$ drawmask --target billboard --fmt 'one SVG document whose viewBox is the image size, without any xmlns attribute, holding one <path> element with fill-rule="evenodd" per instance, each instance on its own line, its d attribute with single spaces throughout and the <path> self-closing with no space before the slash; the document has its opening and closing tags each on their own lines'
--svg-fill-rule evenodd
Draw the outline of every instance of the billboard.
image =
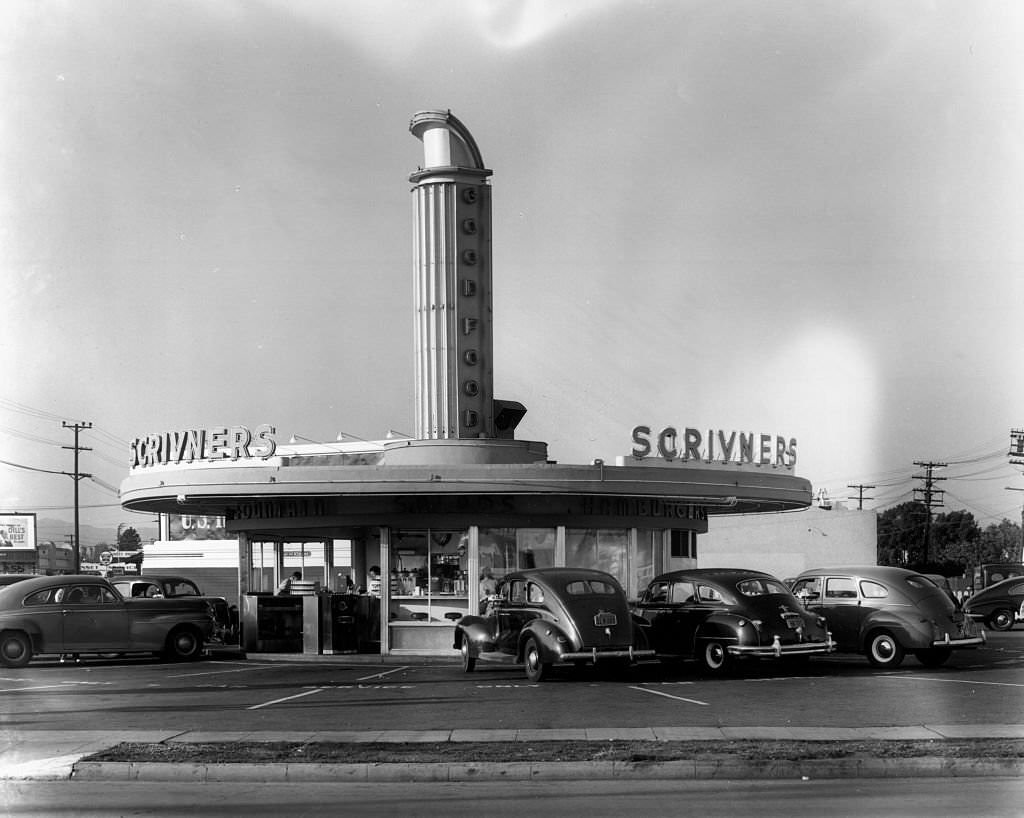
<svg viewBox="0 0 1024 818">
<path fill-rule="evenodd" d="M 225 520 L 224 516 L 202 515 L 186 515 L 168 514 L 168 540 L 173 541 L 196 540 L 216 540 L 237 539 L 228 535 L 225 528 Z"/>
<path fill-rule="evenodd" d="M 36 514 L 6 513 L 0 512 L 0 552 L 6 549 L 30 550 L 34 552 L 36 548 Z"/>
</svg>

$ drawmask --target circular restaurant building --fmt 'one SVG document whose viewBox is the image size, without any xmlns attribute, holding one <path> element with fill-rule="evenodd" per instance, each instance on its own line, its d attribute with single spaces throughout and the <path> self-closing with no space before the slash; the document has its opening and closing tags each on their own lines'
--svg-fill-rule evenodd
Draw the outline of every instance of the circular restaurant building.
<svg viewBox="0 0 1024 818">
<path fill-rule="evenodd" d="M 709 515 L 798 510 L 811 505 L 811 483 L 795 475 L 796 440 L 764 432 L 633 427 L 630 451 L 610 463 L 565 464 L 549 459 L 546 443 L 516 439 L 515 431 L 527 408 L 492 395 L 491 175 L 470 132 L 448 111 L 424 111 L 414 115 L 409 129 L 422 143 L 424 164 L 411 175 L 414 217 L 415 434 L 370 441 L 344 439 L 329 443 L 278 441 L 274 424 L 171 430 L 142 435 L 131 442 L 131 471 L 120 487 L 123 508 L 136 512 L 218 517 L 238 544 L 238 602 L 246 651 L 365 652 L 384 654 L 452 654 L 453 621 L 481 605 L 480 579 L 527 567 L 581 566 L 611 572 L 633 597 L 659 572 L 696 565 L 698 535 L 707 531 Z M 306 543 L 322 558 L 283 594 L 276 591 L 291 571 L 284 560 L 285 546 Z"/>
</svg>

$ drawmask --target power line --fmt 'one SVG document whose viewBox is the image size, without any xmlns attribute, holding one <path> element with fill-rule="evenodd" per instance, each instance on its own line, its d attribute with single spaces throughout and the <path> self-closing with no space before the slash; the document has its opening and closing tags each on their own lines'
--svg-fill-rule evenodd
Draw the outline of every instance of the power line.
<svg viewBox="0 0 1024 818">
<path fill-rule="evenodd" d="M 67 472 L 52 470 L 38 468 L 3 460 L 0 460 L 0 464 L 6 465 L 15 468 L 42 473 L 68 475 Z"/>
</svg>

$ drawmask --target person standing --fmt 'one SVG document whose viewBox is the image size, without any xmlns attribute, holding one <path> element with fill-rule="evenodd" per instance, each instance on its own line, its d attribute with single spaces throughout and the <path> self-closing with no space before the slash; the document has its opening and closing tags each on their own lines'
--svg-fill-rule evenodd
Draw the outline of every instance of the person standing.
<svg viewBox="0 0 1024 818">
<path fill-rule="evenodd" d="M 381 593 L 381 581 L 380 566 L 374 565 L 369 569 L 368 590 L 369 595 L 373 596 L 380 597 Z"/>
<path fill-rule="evenodd" d="M 275 592 L 275 595 L 286 595 L 290 594 L 291 588 L 292 581 L 301 581 L 302 577 L 301 572 L 295 571 L 281 582 Z"/>
</svg>

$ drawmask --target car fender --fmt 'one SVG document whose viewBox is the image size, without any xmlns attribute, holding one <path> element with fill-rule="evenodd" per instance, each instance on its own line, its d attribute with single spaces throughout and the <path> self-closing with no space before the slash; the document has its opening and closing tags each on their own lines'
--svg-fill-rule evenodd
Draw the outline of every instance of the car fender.
<svg viewBox="0 0 1024 818">
<path fill-rule="evenodd" d="M 482 652 L 493 650 L 489 626 L 486 620 L 477 616 L 463 616 L 456 624 L 453 642 L 453 648 L 460 649 L 463 641 L 468 643 L 471 656 L 475 656 Z"/>
<path fill-rule="evenodd" d="M 728 641 L 737 642 L 741 641 L 742 633 L 739 623 L 744 618 L 728 612 L 719 612 L 710 614 L 697 628 L 694 635 L 694 655 L 698 652 L 697 647 L 702 640 L 713 638 Z"/>
<path fill-rule="evenodd" d="M 526 642 L 532 637 L 536 642 L 543 662 L 558 662 L 565 651 L 574 649 L 572 641 L 564 631 L 549 620 L 537 618 L 526 624 L 519 634 L 516 657 L 516 661 L 522 661 L 524 657 L 524 650 Z"/>
<path fill-rule="evenodd" d="M 33 652 L 38 654 L 47 652 L 43 637 L 42 632 L 38 625 L 30 617 L 18 616 L 20 617 L 6 618 L 0 622 L 0 632 L 7 631 L 18 631 L 26 633 L 31 641 Z"/>
<path fill-rule="evenodd" d="M 873 631 L 881 629 L 888 631 L 894 636 L 903 648 L 909 649 L 926 648 L 931 646 L 931 626 L 922 622 L 917 628 L 909 627 L 905 619 L 896 616 L 885 610 L 879 610 L 872 613 L 863 620 L 859 636 L 861 645 L 866 646 L 867 637 Z M 915 608 L 913 616 L 920 618 Z"/>
<path fill-rule="evenodd" d="M 650 621 L 637 613 L 633 612 L 631 616 L 634 638 L 634 648 L 644 650 L 652 648 L 652 642 L 650 637 L 651 627 Z"/>
</svg>

